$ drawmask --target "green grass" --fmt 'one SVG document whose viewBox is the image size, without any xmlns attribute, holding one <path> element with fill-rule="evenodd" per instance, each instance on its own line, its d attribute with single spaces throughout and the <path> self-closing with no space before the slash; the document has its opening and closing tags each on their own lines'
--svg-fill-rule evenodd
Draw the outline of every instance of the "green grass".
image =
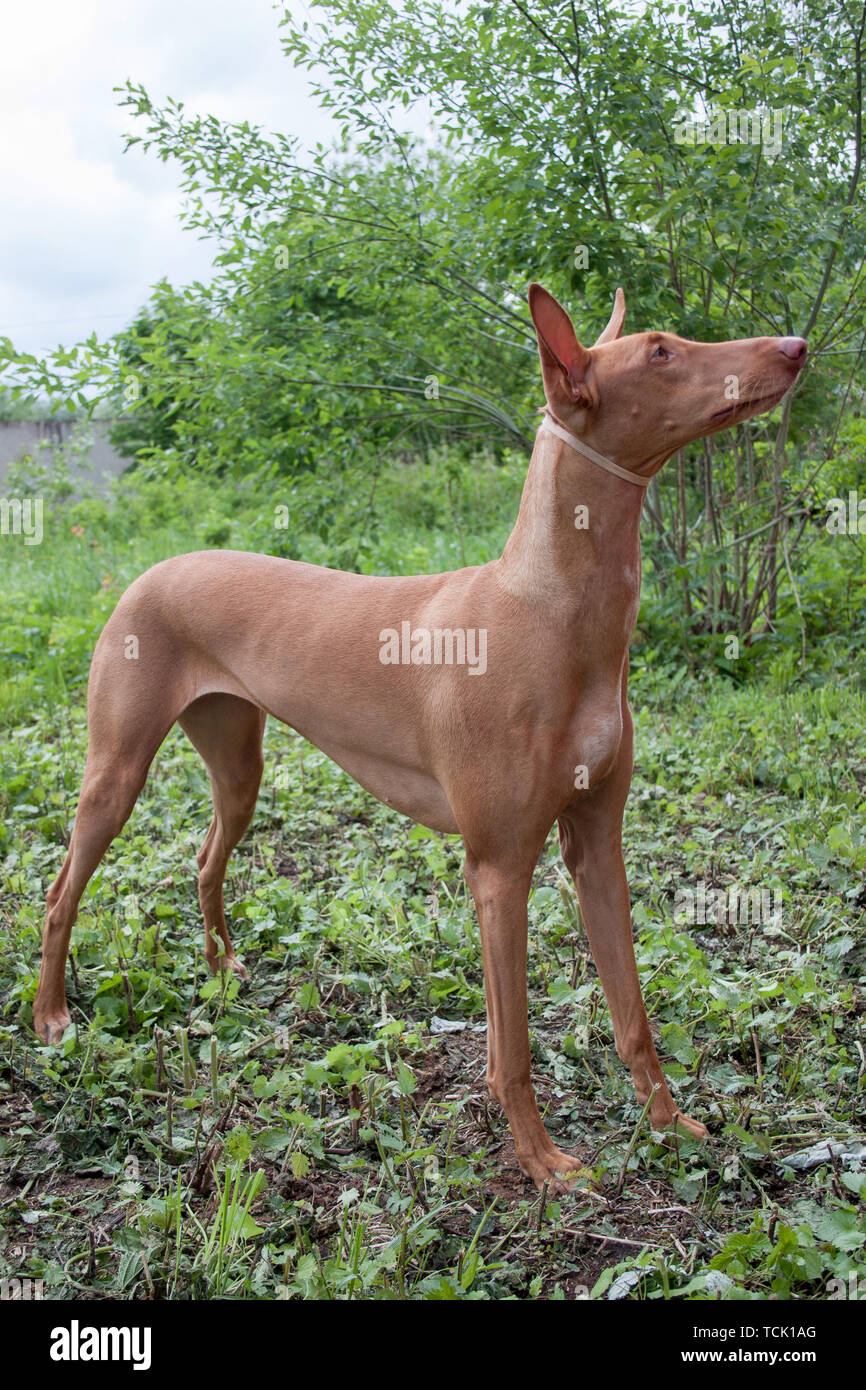
<svg viewBox="0 0 866 1390">
<path fill-rule="evenodd" d="M 227 887 L 231 934 L 251 973 L 248 986 L 207 976 L 195 886 L 195 853 L 210 819 L 204 767 L 178 730 L 164 744 L 132 819 L 89 885 L 76 929 L 68 983 L 74 1025 L 60 1048 L 40 1047 L 30 1028 L 45 890 L 63 860 L 84 759 L 84 686 L 91 644 L 120 590 L 147 563 L 207 543 L 272 549 L 279 492 L 183 481 L 125 486 L 115 507 L 93 501 L 51 508 L 44 545 L 4 555 L 0 771 L 0 1032 L 2 1040 L 0 1275 L 43 1277 L 47 1297 L 509 1299 L 607 1297 L 614 1280 L 629 1298 L 825 1298 L 831 1278 L 866 1277 L 865 1175 L 831 1161 L 800 1174 L 784 1158 L 819 1140 L 862 1136 L 864 1113 L 864 697 L 855 684 L 790 689 L 674 679 L 639 661 L 632 684 L 638 762 L 625 824 L 638 962 L 658 1047 L 681 1108 L 709 1123 L 709 1144 L 659 1138 L 643 1126 L 553 837 L 537 871 L 530 906 L 530 1013 L 538 1097 L 557 1142 L 584 1152 L 599 1189 L 543 1200 L 521 1178 L 503 1117 L 484 1095 L 483 981 L 477 927 L 462 879 L 460 844 L 394 817 L 291 731 L 268 724 L 265 780 L 253 826 L 231 862 Z M 517 467 L 465 470 L 456 493 L 421 466 L 383 473 L 374 525 L 364 496 L 297 494 L 291 545 L 306 558 L 382 570 L 438 569 L 494 554 L 514 513 L 520 479 Z M 676 892 L 701 884 L 778 891 L 781 913 L 772 923 L 678 922 Z M 466 1025 L 460 1033 L 433 1033 L 435 1015 Z"/>
</svg>

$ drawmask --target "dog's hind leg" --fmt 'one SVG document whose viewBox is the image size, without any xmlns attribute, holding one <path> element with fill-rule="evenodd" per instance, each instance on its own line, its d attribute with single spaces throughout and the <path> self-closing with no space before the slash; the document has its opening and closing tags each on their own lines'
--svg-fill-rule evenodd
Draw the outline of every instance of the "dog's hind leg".
<svg viewBox="0 0 866 1390">
<path fill-rule="evenodd" d="M 199 898 L 205 926 L 205 957 L 212 972 L 231 966 L 243 979 L 247 973 L 232 947 L 225 919 L 223 884 L 228 858 L 249 825 L 256 803 L 263 769 L 262 740 L 266 716 L 257 706 L 237 696 L 219 693 L 204 695 L 188 707 L 177 720 L 205 762 L 211 783 L 214 811 L 213 818 L 197 860 L 199 867 Z"/>
<path fill-rule="evenodd" d="M 113 839 L 120 833 L 146 780 L 151 762 L 173 721 L 156 712 L 147 720 L 140 707 L 125 708 L 123 701 L 113 700 L 109 707 L 98 703 L 95 715 L 91 706 L 89 746 L 86 765 L 67 856 L 60 872 L 48 892 L 39 984 L 33 1007 L 34 1029 L 45 1043 L 58 1043 L 70 1021 L 65 992 L 65 969 L 71 934 L 83 891 Z"/>
</svg>

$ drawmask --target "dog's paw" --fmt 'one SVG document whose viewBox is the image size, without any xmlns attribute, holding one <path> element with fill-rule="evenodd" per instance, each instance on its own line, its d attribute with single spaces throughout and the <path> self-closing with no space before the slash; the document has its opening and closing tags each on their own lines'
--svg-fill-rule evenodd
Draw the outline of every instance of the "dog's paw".
<svg viewBox="0 0 866 1390">
<path fill-rule="evenodd" d="M 677 1111 L 670 1122 L 670 1127 L 681 1129 L 697 1140 L 703 1140 L 709 1137 L 709 1131 L 703 1123 Z"/>
<path fill-rule="evenodd" d="M 650 1120 L 651 1129 L 659 1135 L 663 1135 L 673 1130 L 679 1131 L 697 1140 L 706 1140 L 709 1136 L 709 1131 L 703 1123 L 688 1116 L 675 1109 L 668 1109 L 661 1115 L 655 1115 L 651 1113 Z"/>
<path fill-rule="evenodd" d="M 231 971 L 243 982 L 247 982 L 249 977 L 245 966 L 241 958 L 235 955 L 221 955 L 215 954 L 205 959 L 211 973 L 215 975 L 222 971 Z"/>
<path fill-rule="evenodd" d="M 549 1193 L 556 1195 L 565 1194 L 579 1185 L 584 1187 L 592 1182 L 592 1174 L 577 1156 L 565 1154 L 557 1149 L 553 1148 L 542 1153 L 519 1159 L 521 1169 L 535 1184 L 540 1191 L 547 1185 Z"/>
<path fill-rule="evenodd" d="M 60 1043 L 64 1033 L 71 1023 L 71 1017 L 67 1008 L 50 1012 L 43 1012 L 34 1006 L 33 1019 L 34 1030 L 43 1043 L 47 1045 L 55 1045 Z"/>
</svg>

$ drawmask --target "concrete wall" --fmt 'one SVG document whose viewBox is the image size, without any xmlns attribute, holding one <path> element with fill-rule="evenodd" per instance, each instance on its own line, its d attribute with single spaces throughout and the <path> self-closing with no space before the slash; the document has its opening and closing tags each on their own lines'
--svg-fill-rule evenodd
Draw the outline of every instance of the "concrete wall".
<svg viewBox="0 0 866 1390">
<path fill-rule="evenodd" d="M 112 422 L 104 420 L 86 422 L 49 419 L 36 421 L 0 421 L 0 492 L 5 485 L 10 463 L 17 462 L 24 454 L 51 465 L 59 448 L 63 450 L 72 476 L 92 484 L 100 492 L 107 491 L 107 479 L 119 476 L 130 462 L 116 453 L 107 437 Z M 80 454 L 75 453 L 69 446 L 76 439 L 90 441 L 87 448 Z"/>
</svg>

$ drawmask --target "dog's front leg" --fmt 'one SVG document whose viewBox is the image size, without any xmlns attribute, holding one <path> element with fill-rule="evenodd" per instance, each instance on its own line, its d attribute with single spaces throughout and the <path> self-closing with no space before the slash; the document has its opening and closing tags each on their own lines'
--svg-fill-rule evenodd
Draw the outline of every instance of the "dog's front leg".
<svg viewBox="0 0 866 1390">
<path fill-rule="evenodd" d="M 611 1013 L 617 1053 L 631 1071 L 639 1103 L 645 1104 L 652 1094 L 649 1120 L 656 1130 L 677 1124 L 699 1139 L 709 1133 L 704 1125 L 678 1111 L 662 1072 L 647 1018 L 635 959 L 632 935 L 630 897 L 621 843 L 622 813 L 631 775 L 631 750 L 629 737 L 620 767 L 584 806 L 559 818 L 560 843 L 564 860 L 574 880 L 592 953 Z"/>
<path fill-rule="evenodd" d="M 531 876 L 497 864 L 477 861 L 467 852 L 466 877 L 474 897 L 479 919 L 483 954 L 488 1022 L 488 1060 L 487 1081 L 491 1095 L 500 1103 L 508 1119 L 521 1169 L 541 1188 L 547 1182 L 555 1193 L 568 1190 L 565 1174 L 583 1170 L 579 1160 L 558 1150 L 546 1131 L 538 1111 L 531 1079 L 526 980 L 528 923 L 527 902 Z"/>
</svg>

